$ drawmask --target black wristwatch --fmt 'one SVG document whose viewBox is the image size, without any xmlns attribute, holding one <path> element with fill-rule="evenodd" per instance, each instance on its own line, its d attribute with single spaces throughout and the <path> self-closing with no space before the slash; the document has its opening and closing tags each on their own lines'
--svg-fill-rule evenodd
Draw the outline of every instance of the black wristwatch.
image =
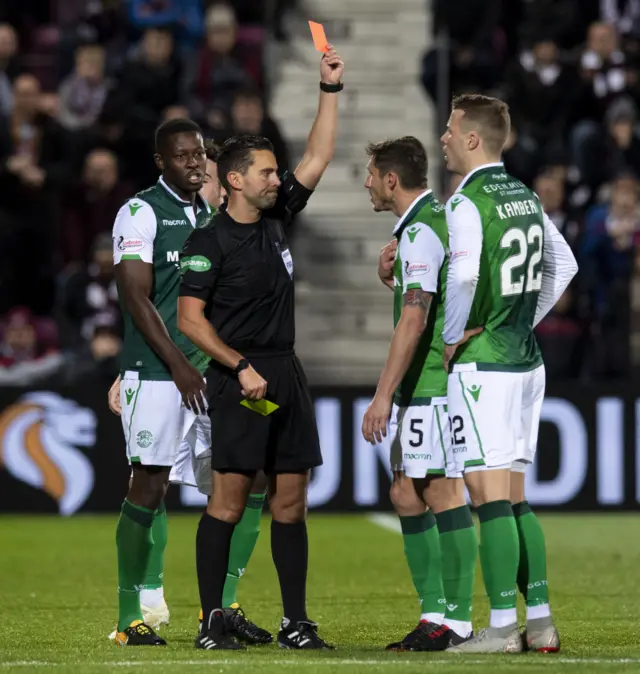
<svg viewBox="0 0 640 674">
<path fill-rule="evenodd" d="M 236 367 L 233 371 L 236 376 L 241 372 L 246 369 L 250 366 L 250 364 L 248 360 L 243 358 L 244 359 L 241 359 Z"/>
<path fill-rule="evenodd" d="M 320 84 L 320 88 L 323 92 L 330 93 L 338 93 L 344 89 L 344 83 L 340 82 L 336 84 L 331 84 L 325 83 L 321 81 Z"/>
</svg>

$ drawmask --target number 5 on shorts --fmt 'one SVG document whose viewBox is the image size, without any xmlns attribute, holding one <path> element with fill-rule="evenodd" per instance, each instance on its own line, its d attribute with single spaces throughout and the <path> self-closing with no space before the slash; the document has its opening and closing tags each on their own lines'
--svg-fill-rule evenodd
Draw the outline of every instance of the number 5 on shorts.
<svg viewBox="0 0 640 674">
<path fill-rule="evenodd" d="M 421 428 L 424 419 L 419 418 L 415 418 L 411 419 L 410 426 L 410 432 L 417 438 L 416 440 L 412 439 L 409 440 L 409 445 L 415 448 L 423 446 L 424 434 Z"/>
</svg>

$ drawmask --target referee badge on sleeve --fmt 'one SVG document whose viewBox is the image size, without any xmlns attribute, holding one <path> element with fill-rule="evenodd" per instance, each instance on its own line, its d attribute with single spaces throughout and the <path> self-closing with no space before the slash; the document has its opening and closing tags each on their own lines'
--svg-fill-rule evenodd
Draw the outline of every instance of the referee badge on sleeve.
<svg viewBox="0 0 640 674">
<path fill-rule="evenodd" d="M 286 250 L 281 251 L 281 255 L 286 268 L 288 272 L 290 277 L 293 278 L 293 262 L 291 254 L 289 249 L 284 249 Z"/>
</svg>

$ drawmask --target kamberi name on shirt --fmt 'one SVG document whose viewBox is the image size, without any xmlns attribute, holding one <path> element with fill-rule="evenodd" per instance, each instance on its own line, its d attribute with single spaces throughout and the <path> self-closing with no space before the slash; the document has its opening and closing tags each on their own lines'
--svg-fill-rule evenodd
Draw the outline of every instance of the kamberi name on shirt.
<svg viewBox="0 0 640 674">
<path fill-rule="evenodd" d="M 539 208 L 534 200 L 530 199 L 526 200 L 505 202 L 504 204 L 496 204 L 496 208 L 498 215 L 501 219 L 506 219 L 518 216 L 536 214 L 540 212 Z"/>
</svg>

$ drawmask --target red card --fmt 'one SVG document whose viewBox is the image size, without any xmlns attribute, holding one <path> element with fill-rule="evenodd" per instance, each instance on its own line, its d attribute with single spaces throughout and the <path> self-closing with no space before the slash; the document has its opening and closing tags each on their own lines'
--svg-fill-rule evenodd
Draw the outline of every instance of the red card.
<svg viewBox="0 0 640 674">
<path fill-rule="evenodd" d="M 317 22 L 309 21 L 309 24 L 313 39 L 314 45 L 317 51 L 325 53 L 328 51 L 328 43 L 323 25 Z"/>
</svg>

